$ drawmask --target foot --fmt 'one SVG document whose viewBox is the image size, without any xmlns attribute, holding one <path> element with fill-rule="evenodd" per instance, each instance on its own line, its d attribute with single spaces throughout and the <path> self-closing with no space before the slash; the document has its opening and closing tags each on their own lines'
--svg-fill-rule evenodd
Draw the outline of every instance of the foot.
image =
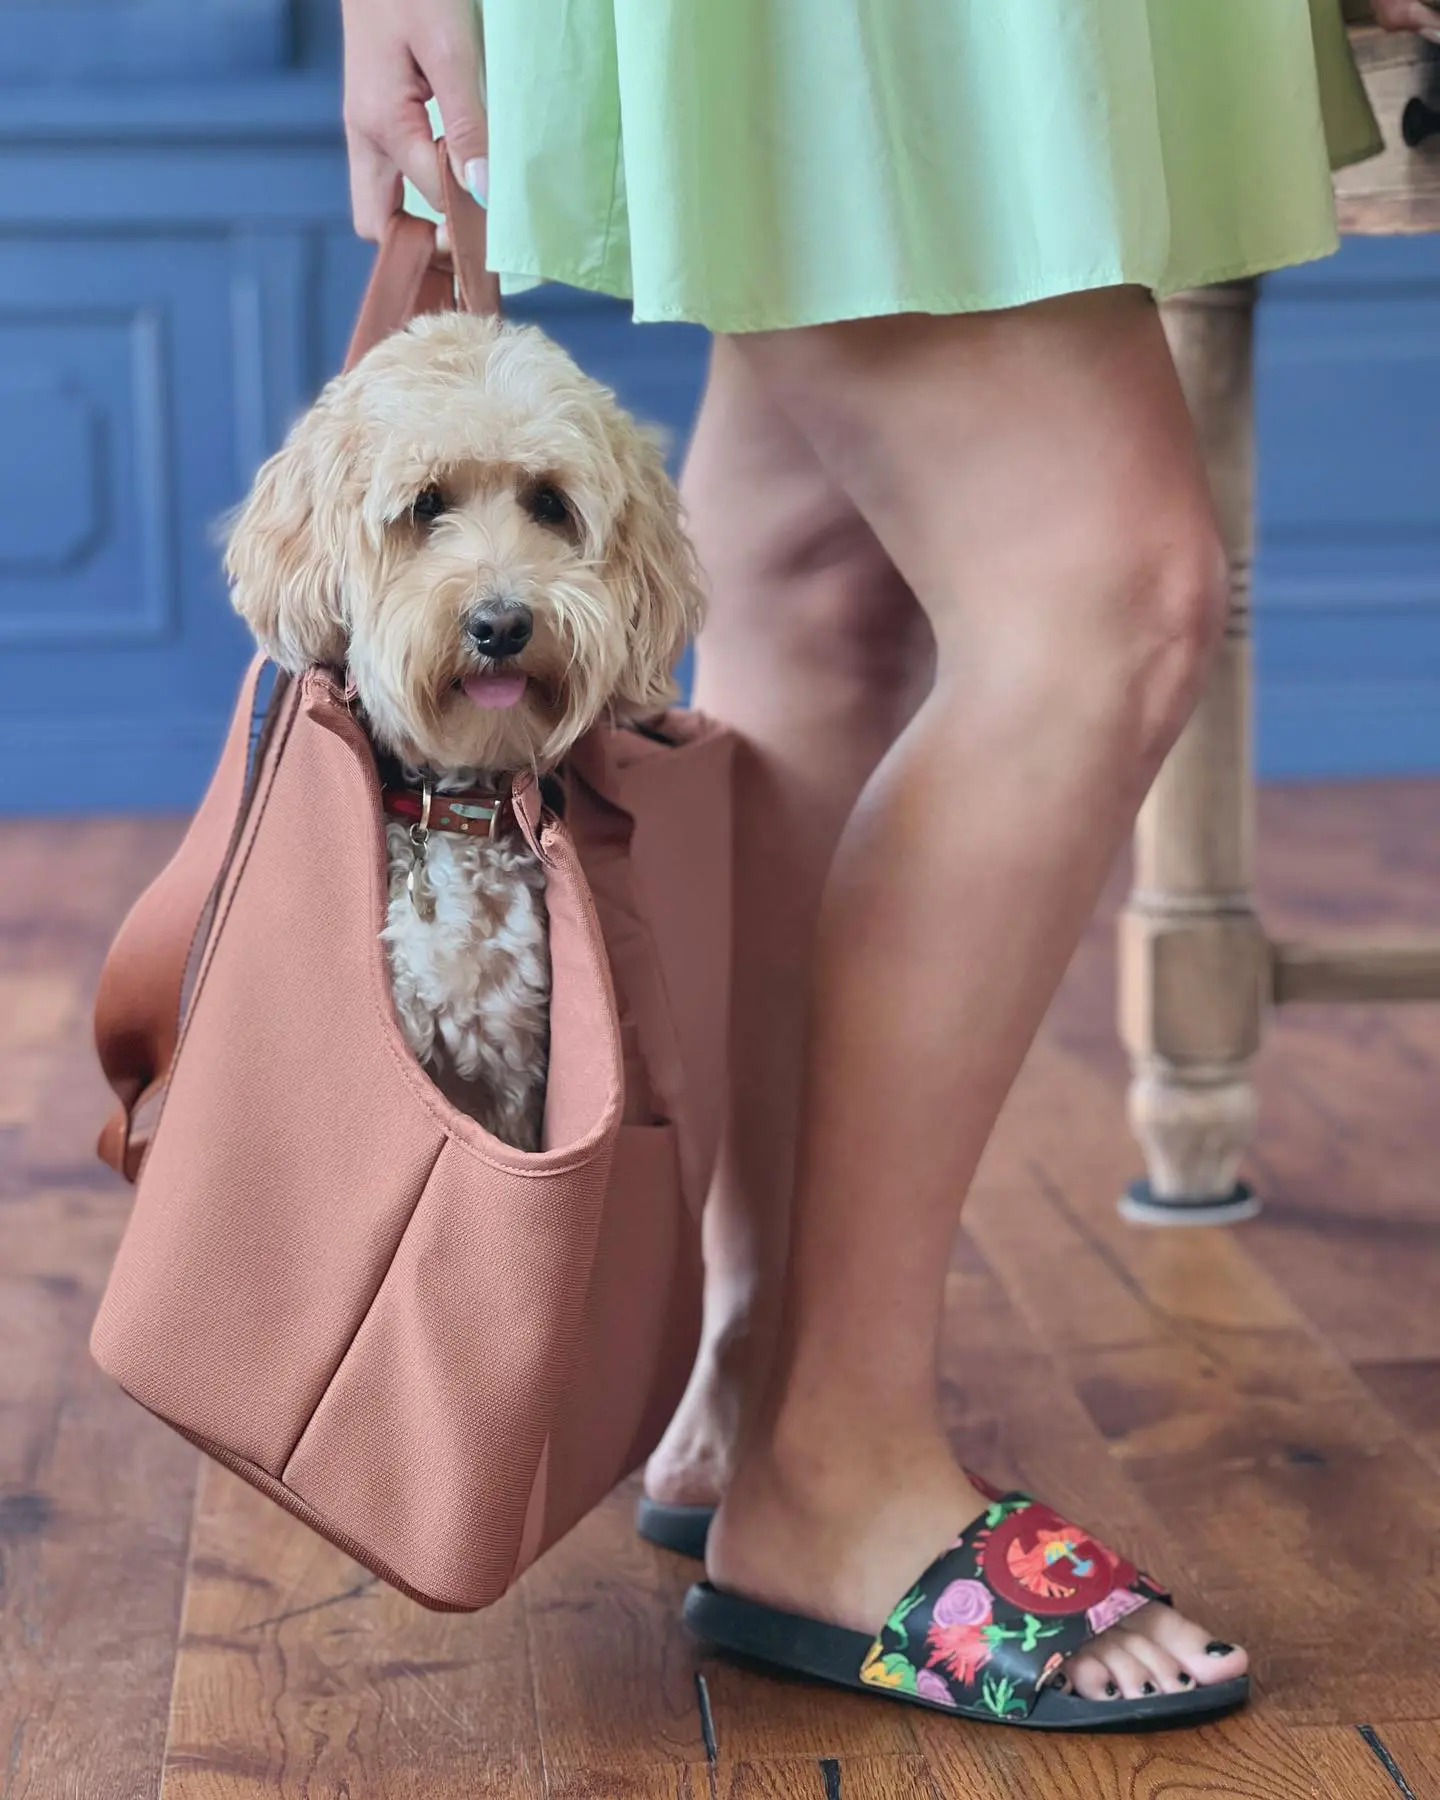
<svg viewBox="0 0 1440 1800">
<path fill-rule="evenodd" d="M 958 1470 L 943 1440 L 918 1447 L 909 1441 L 875 1446 L 861 1467 L 849 1444 L 843 1460 L 821 1453 L 808 1467 L 784 1469 L 774 1455 L 748 1456 L 731 1483 L 710 1533 L 706 1572 L 717 1587 L 870 1635 L 877 1633 L 897 1598 L 989 1503 Z M 1091 1700 L 1134 1698 L 1227 1681 L 1247 1670 L 1247 1654 L 1170 1607 L 1151 1603 L 1091 1640 L 1052 1679 Z"/>
<path fill-rule="evenodd" d="M 716 1505 L 729 1484 L 741 1423 L 768 1367 L 769 1335 L 747 1321 L 735 1320 L 719 1331 L 707 1333 L 700 1347 L 685 1393 L 662 1439 L 645 1466 L 644 1491 L 651 1499 L 677 1505 Z"/>
</svg>

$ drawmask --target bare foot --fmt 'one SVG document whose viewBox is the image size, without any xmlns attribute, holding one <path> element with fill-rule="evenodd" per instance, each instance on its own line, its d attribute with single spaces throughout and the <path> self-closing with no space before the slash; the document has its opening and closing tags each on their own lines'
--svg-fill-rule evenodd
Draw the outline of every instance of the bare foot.
<svg viewBox="0 0 1440 1800">
<path fill-rule="evenodd" d="M 767 1371 L 770 1334 L 738 1318 L 717 1331 L 706 1330 L 683 1397 L 661 1441 L 647 1462 L 643 1489 L 651 1499 L 679 1505 L 716 1505 L 729 1484 L 741 1423 Z"/>
<path fill-rule="evenodd" d="M 716 1587 L 869 1634 L 877 1633 L 898 1597 L 989 1503 L 958 1470 L 942 1437 L 918 1443 L 909 1436 L 903 1443 L 877 1444 L 864 1453 L 852 1442 L 811 1458 L 809 1466 L 783 1468 L 773 1454 L 748 1455 L 726 1493 L 710 1533 L 707 1570 Z M 1167 1606 L 1151 1603 L 1093 1639 L 1064 1665 L 1055 1680 L 1094 1700 L 1177 1692 L 1234 1678 L 1247 1670 L 1247 1654 Z"/>
</svg>

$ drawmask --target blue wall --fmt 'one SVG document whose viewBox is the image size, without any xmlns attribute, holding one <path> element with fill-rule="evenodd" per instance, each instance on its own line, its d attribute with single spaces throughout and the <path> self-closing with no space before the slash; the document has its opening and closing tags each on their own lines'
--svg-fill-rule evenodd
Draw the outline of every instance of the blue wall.
<svg viewBox="0 0 1440 1800">
<path fill-rule="evenodd" d="M 214 752 L 247 643 L 219 583 L 212 523 L 243 491 L 253 467 L 339 358 L 369 255 L 349 234 L 332 12 L 320 0 L 95 0 L 88 5 L 19 8 L 34 19 L 0 49 L 0 812 L 180 807 L 194 802 Z M 1267 773 L 1311 775 L 1440 769 L 1440 513 L 1432 499 L 1440 428 L 1440 242 L 1350 244 L 1334 262 L 1272 279 L 1261 314 L 1262 548 L 1257 581 L 1261 759 Z M 683 430 L 697 397 L 705 341 L 689 328 L 629 326 L 618 306 L 551 290 L 514 309 L 544 322 L 639 411 Z M 187 79 L 147 83 L 158 29 Z M 64 53 L 36 61 L 37 34 L 66 20 Z"/>
</svg>

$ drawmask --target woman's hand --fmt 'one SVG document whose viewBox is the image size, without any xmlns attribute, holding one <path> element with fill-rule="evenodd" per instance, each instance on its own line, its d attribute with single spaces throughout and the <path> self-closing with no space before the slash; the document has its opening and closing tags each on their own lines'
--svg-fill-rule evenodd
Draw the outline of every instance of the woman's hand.
<svg viewBox="0 0 1440 1800">
<path fill-rule="evenodd" d="M 1415 31 L 1433 42 L 1440 43 L 1440 12 L 1423 0 L 1371 0 L 1376 23 L 1390 31 Z"/>
<path fill-rule="evenodd" d="M 480 98 L 480 54 L 478 12 L 474 0 L 342 0 L 345 50 L 344 110 L 354 225 L 360 236 L 378 241 L 388 220 L 400 206 L 402 173 L 438 211 L 442 205 L 426 101 L 436 99 L 444 125 L 448 151 L 457 176 L 482 203 L 488 198 L 487 124 Z"/>
</svg>

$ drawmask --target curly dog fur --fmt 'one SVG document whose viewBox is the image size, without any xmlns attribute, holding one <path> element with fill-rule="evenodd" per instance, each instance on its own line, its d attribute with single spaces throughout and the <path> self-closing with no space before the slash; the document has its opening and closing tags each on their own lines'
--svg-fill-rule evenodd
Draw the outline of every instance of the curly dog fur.
<svg viewBox="0 0 1440 1800">
<path fill-rule="evenodd" d="M 330 383 L 265 465 L 233 524 L 226 557 L 234 604 L 271 660 L 294 673 L 313 663 L 344 664 L 374 744 L 441 791 L 486 786 L 500 794 L 519 771 L 549 772 L 596 722 L 652 716 L 674 698 L 672 667 L 701 613 L 700 583 L 659 449 L 608 392 L 539 331 L 457 312 L 419 318 Z M 482 840 L 436 831 L 422 851 L 427 907 L 413 905 L 406 886 L 418 849 L 405 825 L 387 825 L 390 895 L 385 933 L 397 1014 L 409 1046 L 454 1100 L 505 1142 L 536 1150 L 542 1138 L 550 981 L 542 867 L 517 833 Z"/>
</svg>

